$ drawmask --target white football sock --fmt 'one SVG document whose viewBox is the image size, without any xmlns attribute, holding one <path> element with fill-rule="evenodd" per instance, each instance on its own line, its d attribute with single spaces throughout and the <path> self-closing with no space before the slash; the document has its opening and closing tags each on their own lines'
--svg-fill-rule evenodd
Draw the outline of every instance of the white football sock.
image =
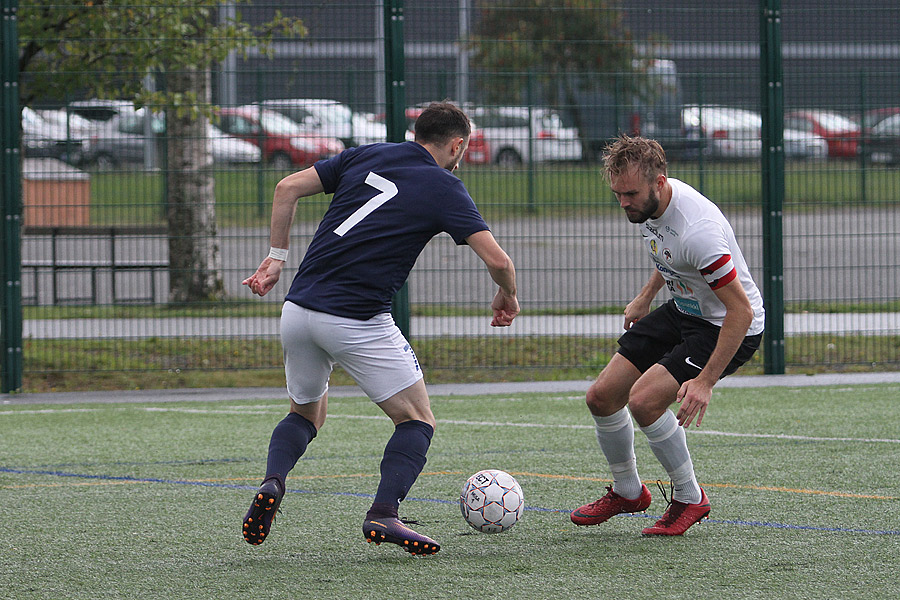
<svg viewBox="0 0 900 600">
<path fill-rule="evenodd" d="M 676 416 L 671 410 L 666 410 L 662 417 L 652 424 L 641 429 L 646 435 L 653 453 L 664 467 L 674 485 L 673 499 L 690 504 L 699 503 L 701 496 L 700 488 L 696 480 L 684 430 L 678 423 Z"/>
<path fill-rule="evenodd" d="M 642 489 L 642 484 L 637 471 L 634 449 L 634 428 L 630 412 L 624 406 L 621 410 L 607 417 L 593 416 L 596 424 L 596 434 L 601 449 L 609 464 L 614 479 L 613 492 L 627 499 L 635 499 L 640 496 Z"/>
</svg>

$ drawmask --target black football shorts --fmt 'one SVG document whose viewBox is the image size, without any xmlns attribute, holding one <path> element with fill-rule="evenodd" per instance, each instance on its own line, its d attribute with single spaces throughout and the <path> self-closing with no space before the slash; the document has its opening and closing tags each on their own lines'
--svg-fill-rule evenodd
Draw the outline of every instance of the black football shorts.
<svg viewBox="0 0 900 600">
<path fill-rule="evenodd" d="M 705 365 L 716 345 L 720 328 L 700 318 L 682 313 L 677 309 L 673 300 L 669 300 L 633 325 L 618 341 L 620 347 L 618 352 L 644 373 L 654 364 L 659 363 L 681 384 L 696 377 Z M 720 378 L 731 374 L 750 359 L 759 347 L 763 333 L 746 337 Z"/>
</svg>

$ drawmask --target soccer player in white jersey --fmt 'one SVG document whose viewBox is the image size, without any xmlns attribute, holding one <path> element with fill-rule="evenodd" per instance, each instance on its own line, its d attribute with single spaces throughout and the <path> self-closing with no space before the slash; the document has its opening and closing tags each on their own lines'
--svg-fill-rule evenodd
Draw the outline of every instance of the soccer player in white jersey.
<svg viewBox="0 0 900 600">
<path fill-rule="evenodd" d="M 605 496 L 570 513 L 575 525 L 596 525 L 617 514 L 645 511 L 651 503 L 651 493 L 639 477 L 635 458 L 633 417 L 647 437 L 653 453 L 667 472 L 672 486 L 671 500 L 659 486 L 669 505 L 661 519 L 641 532 L 645 535 L 680 535 L 710 513 L 710 501 L 696 479 L 684 431 L 694 420 L 699 427 L 710 404 L 713 386 L 719 379 L 736 371 L 759 347 L 764 325 L 764 305 L 728 221 L 716 205 L 686 183 L 668 178 L 665 154 L 658 142 L 646 138 L 622 136 L 607 147 L 604 154 L 605 176 L 629 221 L 638 225 L 654 269 L 647 283 L 625 309 L 624 335 L 618 340 L 620 348 L 587 391 L 587 405 L 595 421 L 597 438 L 614 479 Z M 651 312 L 651 302 L 664 286 L 673 297 Z M 668 407 L 679 402 L 677 414 Z"/>
<path fill-rule="evenodd" d="M 432 237 L 446 231 L 458 245 L 467 244 L 484 262 L 498 289 L 491 305 L 493 313 L 492 326 L 509 326 L 519 312 L 514 263 L 496 242 L 460 179 L 452 174 L 466 151 L 472 127 L 464 112 L 449 102 L 427 106 L 415 123 L 415 141 L 373 144 L 350 149 L 282 179 L 275 188 L 270 237 L 272 248 L 255 273 L 243 282 L 254 294 L 266 295 L 279 279 L 288 254 L 289 233 L 298 199 L 324 192 L 334 196 L 304 256 L 284 303 L 281 328 L 290 412 L 273 430 L 269 446 L 266 473 L 241 526 L 245 540 L 254 546 L 265 541 L 286 490 L 286 478 L 326 419 L 328 380 L 334 364 L 339 364 L 392 420 L 396 429 L 384 449 L 380 480 L 372 506 L 363 521 L 363 532 L 368 542 L 397 544 L 414 555 L 435 554 L 441 547 L 432 539 L 414 531 L 398 518 L 398 508 L 424 466 L 435 424 L 420 366 L 414 352 L 390 316 L 391 299 L 406 280 L 421 251 Z"/>
</svg>

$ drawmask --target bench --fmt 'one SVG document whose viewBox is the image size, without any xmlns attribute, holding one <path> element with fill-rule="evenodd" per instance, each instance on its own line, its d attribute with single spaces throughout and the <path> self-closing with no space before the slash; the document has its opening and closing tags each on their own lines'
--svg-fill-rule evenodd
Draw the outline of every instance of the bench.
<svg viewBox="0 0 900 600">
<path fill-rule="evenodd" d="M 22 233 L 23 247 L 22 273 L 23 277 L 23 305 L 37 305 L 41 303 L 41 282 L 49 278 L 51 290 L 50 299 L 53 305 L 64 304 L 97 304 L 106 298 L 114 304 L 156 303 L 157 273 L 168 271 L 167 229 L 163 226 L 25 226 Z M 149 273 L 149 283 L 128 288 L 140 292 L 137 296 L 124 294 L 119 290 L 122 273 Z M 89 295 L 83 295 L 86 287 L 83 282 L 63 286 L 62 275 L 79 273 L 89 274 Z M 25 295 L 25 278 L 30 273 L 33 283 L 33 294 Z M 103 288 L 100 277 L 108 273 L 108 287 Z M 105 290 L 105 298 L 100 298 Z"/>
</svg>

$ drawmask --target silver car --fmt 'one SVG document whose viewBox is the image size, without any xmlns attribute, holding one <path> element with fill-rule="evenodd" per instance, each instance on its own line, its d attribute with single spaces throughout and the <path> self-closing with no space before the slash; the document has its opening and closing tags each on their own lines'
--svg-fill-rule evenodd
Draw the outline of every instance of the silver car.
<svg viewBox="0 0 900 600">
<path fill-rule="evenodd" d="M 582 146 L 577 129 L 565 126 L 559 114 L 549 108 L 535 107 L 486 107 L 470 109 L 469 113 L 473 121 L 478 123 L 478 129 L 483 137 L 490 155 L 490 162 L 505 166 L 515 166 L 531 160 L 535 162 L 552 161 L 577 161 L 582 159 Z"/>
<path fill-rule="evenodd" d="M 387 131 L 385 124 L 375 120 L 374 115 L 355 112 L 347 105 L 330 99 L 275 99 L 262 101 L 260 105 L 280 113 L 300 125 L 305 132 L 318 136 L 339 139 L 346 147 L 350 147 L 386 141 Z"/>
<path fill-rule="evenodd" d="M 94 133 L 93 145 L 87 162 L 100 170 L 113 169 L 124 163 L 143 163 L 148 152 L 155 153 L 153 165 L 161 163 L 166 128 L 164 119 L 159 115 L 153 115 L 150 125 L 150 130 L 154 135 L 148 137 L 145 133 L 146 129 L 146 112 L 142 109 L 132 114 L 114 116 L 97 128 Z M 258 147 L 248 142 L 228 135 L 207 122 L 207 135 L 214 162 L 221 163 L 258 163 L 261 159 L 261 153 Z"/>
</svg>

